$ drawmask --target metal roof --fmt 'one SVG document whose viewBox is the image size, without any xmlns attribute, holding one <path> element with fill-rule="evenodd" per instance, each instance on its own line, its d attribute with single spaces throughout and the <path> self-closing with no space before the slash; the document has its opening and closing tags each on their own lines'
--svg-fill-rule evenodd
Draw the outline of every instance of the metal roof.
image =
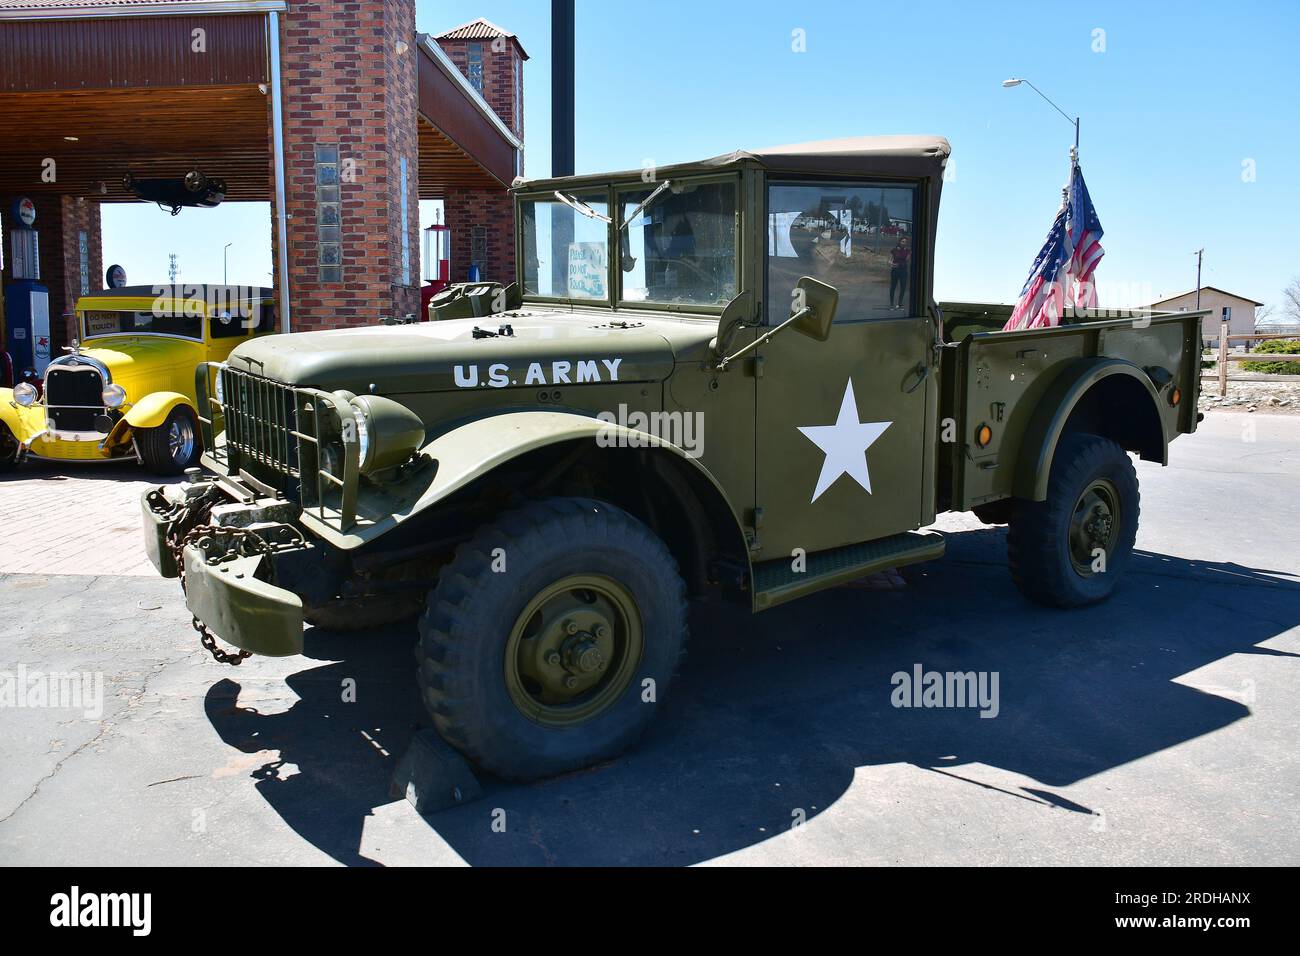
<svg viewBox="0 0 1300 956">
<path fill-rule="evenodd" d="M 287 8 L 284 0 L 0 0 L 0 20 L 90 18 L 132 16 L 163 16 L 183 14 L 209 14 L 283 11 Z"/>
<path fill-rule="evenodd" d="M 529 58 L 518 40 L 517 35 L 484 18 L 479 18 L 436 35 L 435 39 L 445 39 L 490 40 L 500 37 L 512 40 L 519 49 L 524 60 Z"/>
<path fill-rule="evenodd" d="M 1254 300 L 1248 297 L 1229 292 L 1220 288 L 1208 285 L 1201 285 L 1200 292 L 1213 291 L 1232 298 L 1251 303 L 1256 306 L 1261 306 L 1265 304 Z M 1151 303 L 1152 306 L 1159 305 L 1186 296 L 1195 295 L 1197 289 L 1191 289 L 1176 294 L 1162 297 Z"/>
</svg>

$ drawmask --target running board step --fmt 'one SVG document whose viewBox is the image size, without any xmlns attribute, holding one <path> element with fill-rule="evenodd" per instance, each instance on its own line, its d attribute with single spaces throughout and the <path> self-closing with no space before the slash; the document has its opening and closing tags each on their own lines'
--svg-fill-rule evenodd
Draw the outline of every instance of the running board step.
<svg viewBox="0 0 1300 956">
<path fill-rule="evenodd" d="M 754 595 L 754 611 L 764 610 L 812 592 L 851 581 L 874 572 L 941 557 L 945 549 L 945 538 L 936 532 L 906 532 L 881 539 L 808 554 L 806 558 L 806 570 L 798 571 L 793 570 L 793 558 L 785 558 L 759 563 L 753 569 Z"/>
</svg>

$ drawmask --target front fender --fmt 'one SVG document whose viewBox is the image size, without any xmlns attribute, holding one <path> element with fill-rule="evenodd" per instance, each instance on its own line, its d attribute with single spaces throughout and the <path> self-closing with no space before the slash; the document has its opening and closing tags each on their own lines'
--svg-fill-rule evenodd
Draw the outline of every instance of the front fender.
<svg viewBox="0 0 1300 956">
<path fill-rule="evenodd" d="M 140 401 L 131 406 L 117 422 L 101 444 L 101 452 L 107 455 L 118 446 L 129 441 L 134 430 L 161 426 L 173 409 L 182 404 L 192 408 L 189 399 L 182 394 L 174 392 L 156 392 L 146 396 Z"/>
<path fill-rule="evenodd" d="M 42 405 L 21 406 L 14 400 L 12 388 L 0 388 L 0 419 L 7 427 L 16 440 L 23 445 L 28 445 L 45 431 L 47 426 L 44 409 Z"/>
<path fill-rule="evenodd" d="M 185 395 L 176 392 L 162 391 L 149 394 L 130 407 L 122 420 L 133 429 L 152 428 L 162 426 L 173 409 L 180 405 L 191 406 L 191 402 Z"/>
<path fill-rule="evenodd" d="M 1072 413 L 1093 387 L 1112 376 L 1127 376 L 1140 384 L 1151 401 L 1150 410 L 1155 414 L 1159 436 L 1157 440 L 1159 455 L 1143 452 L 1142 457 L 1158 460 L 1163 464 L 1168 461 L 1168 440 L 1159 424 L 1159 395 L 1149 377 L 1141 368 L 1125 360 L 1110 358 L 1077 361 L 1057 377 L 1038 403 L 1038 410 L 1031 420 L 1021 444 L 1014 482 L 1015 497 L 1037 501 L 1046 500 L 1052 463 L 1057 446 Z M 1143 409 L 1131 409 L 1131 414 L 1138 415 Z"/>
<path fill-rule="evenodd" d="M 506 413 L 468 422 L 441 435 L 421 448 L 420 454 L 432 460 L 430 465 L 399 486 L 362 486 L 358 493 L 357 523 L 345 533 L 306 509 L 300 519 L 310 530 L 338 548 L 351 549 L 367 544 L 438 504 L 462 488 L 521 455 L 544 447 L 578 439 L 623 447 L 653 447 L 683 459 L 703 477 L 732 508 L 716 478 L 703 465 L 679 446 L 620 424 L 570 412 L 533 410 Z M 733 507 L 731 514 L 739 535 L 744 533 Z"/>
</svg>

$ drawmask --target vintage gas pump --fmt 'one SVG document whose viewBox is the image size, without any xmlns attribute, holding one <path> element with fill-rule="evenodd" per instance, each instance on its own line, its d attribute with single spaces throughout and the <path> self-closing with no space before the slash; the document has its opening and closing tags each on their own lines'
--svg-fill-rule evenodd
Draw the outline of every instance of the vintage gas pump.
<svg viewBox="0 0 1300 956">
<path fill-rule="evenodd" d="M 421 321 L 427 319 L 429 300 L 450 285 L 451 266 L 450 231 L 448 225 L 436 222 L 424 231 L 423 241 L 422 258 L 425 285 L 421 288 Z"/>
<path fill-rule="evenodd" d="M 31 381 L 38 386 L 51 359 L 48 289 L 39 283 L 39 235 L 33 227 L 36 214 L 35 206 L 28 197 L 17 199 L 13 207 L 14 226 L 11 230 L 10 260 L 12 265 L 12 280 L 5 289 L 5 309 L 7 328 L 7 349 L 12 360 L 15 381 Z"/>
</svg>

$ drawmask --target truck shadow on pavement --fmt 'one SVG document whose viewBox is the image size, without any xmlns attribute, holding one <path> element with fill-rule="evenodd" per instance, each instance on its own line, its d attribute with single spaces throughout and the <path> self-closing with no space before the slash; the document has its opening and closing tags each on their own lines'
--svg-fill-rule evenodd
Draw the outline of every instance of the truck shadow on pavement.
<svg viewBox="0 0 1300 956">
<path fill-rule="evenodd" d="M 1196 689 L 1177 679 L 1200 667 L 1237 653 L 1300 657 L 1258 645 L 1300 624 L 1300 585 L 1268 570 L 1199 562 L 1138 551 L 1122 588 L 1105 605 L 1063 613 L 1030 605 L 1014 590 L 1004 567 L 1004 528 L 950 534 L 946 559 L 906 571 L 910 587 L 898 592 L 838 589 L 755 616 L 729 605 L 702 604 L 692 612 L 689 652 L 668 703 L 636 750 L 608 764 L 523 787 L 484 778 L 484 799 L 429 816 L 428 823 L 466 862 L 484 865 L 675 865 L 699 862 L 764 841 L 825 810 L 845 793 L 858 767 L 905 763 L 1003 793 L 1009 809 L 1051 807 L 1085 817 L 1095 812 L 1051 791 L 1224 727 L 1250 715 L 1247 688 Z M 281 758 L 254 770 L 258 789 L 294 831 L 345 865 L 378 865 L 361 853 L 362 828 L 374 808 L 391 803 L 388 781 L 415 728 L 425 722 L 412 676 L 414 627 L 408 625 L 363 638 L 309 631 L 306 655 L 325 662 L 299 671 L 287 680 L 300 699 L 285 713 L 265 715 L 237 706 L 238 683 L 225 679 L 209 690 L 206 715 L 225 743 L 249 753 L 278 749 Z M 982 719 L 977 708 L 895 708 L 891 676 L 920 664 L 925 671 L 996 672 L 999 678 L 998 716 Z M 1039 786 L 997 787 L 972 779 L 962 768 L 975 762 L 1026 776 Z M 341 702 L 345 679 L 356 680 L 356 703 Z"/>
</svg>

